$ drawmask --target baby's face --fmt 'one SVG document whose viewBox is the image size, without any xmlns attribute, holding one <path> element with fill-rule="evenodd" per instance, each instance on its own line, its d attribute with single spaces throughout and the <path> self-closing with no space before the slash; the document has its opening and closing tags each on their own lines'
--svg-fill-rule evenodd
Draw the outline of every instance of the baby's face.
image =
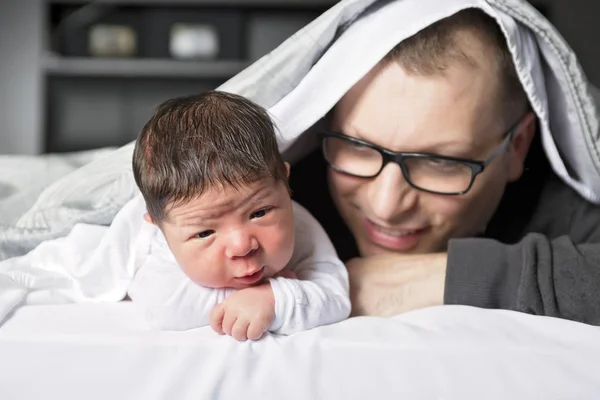
<svg viewBox="0 0 600 400">
<path fill-rule="evenodd" d="M 284 184 L 266 179 L 236 190 L 231 187 L 210 189 L 199 197 L 187 203 L 168 210 L 167 221 L 161 224 L 161 228 L 171 250 L 185 274 L 196 283 L 205 287 L 241 289 L 255 285 L 281 271 L 290 261 L 294 247 L 294 224 L 291 198 Z"/>
</svg>

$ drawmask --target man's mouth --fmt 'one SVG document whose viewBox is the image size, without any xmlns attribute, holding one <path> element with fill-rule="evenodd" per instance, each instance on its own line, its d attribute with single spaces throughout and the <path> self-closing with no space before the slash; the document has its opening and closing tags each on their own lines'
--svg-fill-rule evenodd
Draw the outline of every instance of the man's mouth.
<svg viewBox="0 0 600 400">
<path fill-rule="evenodd" d="M 420 229 L 406 230 L 401 230 L 385 228 L 380 226 L 375 225 L 376 229 L 378 229 L 380 232 L 390 236 L 399 237 L 410 235 L 418 232 L 419 230 Z"/>
<path fill-rule="evenodd" d="M 387 248 L 394 251 L 405 252 L 410 250 L 417 246 L 421 238 L 428 228 L 416 227 L 402 227 L 394 228 L 384 227 L 377 224 L 368 219 L 365 219 L 364 225 L 366 233 L 370 241 L 377 245 Z"/>
</svg>

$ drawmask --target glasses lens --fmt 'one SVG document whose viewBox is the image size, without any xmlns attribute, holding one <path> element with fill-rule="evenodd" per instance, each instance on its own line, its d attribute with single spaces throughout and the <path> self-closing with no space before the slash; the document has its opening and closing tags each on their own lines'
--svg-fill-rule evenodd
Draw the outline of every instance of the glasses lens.
<svg viewBox="0 0 600 400">
<path fill-rule="evenodd" d="M 370 177 L 376 175 L 381 168 L 383 159 L 379 152 L 370 147 L 361 145 L 351 141 L 334 137 L 329 137 L 324 140 L 323 145 L 324 154 L 327 161 L 338 170 L 353 175 L 361 177 Z"/>
<path fill-rule="evenodd" d="M 406 157 L 404 160 L 406 171 L 412 184 L 417 187 L 426 190 L 444 194 L 460 193 L 467 190 L 471 184 L 472 176 L 472 170 L 467 164 L 456 161 L 433 157 Z"/>
</svg>

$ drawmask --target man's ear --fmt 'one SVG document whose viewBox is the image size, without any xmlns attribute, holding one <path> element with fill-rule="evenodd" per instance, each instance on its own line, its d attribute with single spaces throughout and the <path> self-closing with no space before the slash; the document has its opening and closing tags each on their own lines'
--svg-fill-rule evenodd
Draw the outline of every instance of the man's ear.
<svg viewBox="0 0 600 400">
<path fill-rule="evenodd" d="M 513 182 L 519 179 L 523 173 L 525 160 L 529 152 L 529 149 L 537 129 L 537 120 L 535 115 L 533 112 L 529 112 L 522 120 L 514 135 L 511 143 L 509 146 L 508 182 Z"/>
<path fill-rule="evenodd" d="M 284 162 L 286 169 L 286 176 L 289 180 L 290 172 L 290 164 L 288 162 Z"/>
<path fill-rule="evenodd" d="M 153 219 L 150 215 L 150 214 L 146 212 L 143 217 L 145 221 L 152 224 L 157 225 Z"/>
</svg>

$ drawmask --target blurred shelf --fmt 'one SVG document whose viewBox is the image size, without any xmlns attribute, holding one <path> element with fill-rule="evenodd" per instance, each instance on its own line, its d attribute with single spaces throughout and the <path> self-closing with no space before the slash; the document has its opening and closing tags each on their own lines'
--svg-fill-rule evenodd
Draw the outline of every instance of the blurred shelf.
<svg viewBox="0 0 600 400">
<path fill-rule="evenodd" d="M 71 58 L 52 56 L 46 56 L 44 59 L 43 68 L 47 74 L 59 76 L 104 77 L 126 77 L 187 78 L 216 79 L 229 78 L 240 72 L 251 63 L 240 61 L 186 61 L 163 59 L 106 59 L 84 58 Z"/>
<path fill-rule="evenodd" d="M 332 6 L 340 0 L 96 0 L 92 1 L 88 0 L 43 0 L 47 3 L 60 4 L 98 4 L 121 5 L 138 5 L 142 6 L 149 5 L 160 5 L 171 6 L 175 5 L 200 6 L 228 6 L 257 7 L 273 7 L 282 8 L 315 7 Z"/>
</svg>

